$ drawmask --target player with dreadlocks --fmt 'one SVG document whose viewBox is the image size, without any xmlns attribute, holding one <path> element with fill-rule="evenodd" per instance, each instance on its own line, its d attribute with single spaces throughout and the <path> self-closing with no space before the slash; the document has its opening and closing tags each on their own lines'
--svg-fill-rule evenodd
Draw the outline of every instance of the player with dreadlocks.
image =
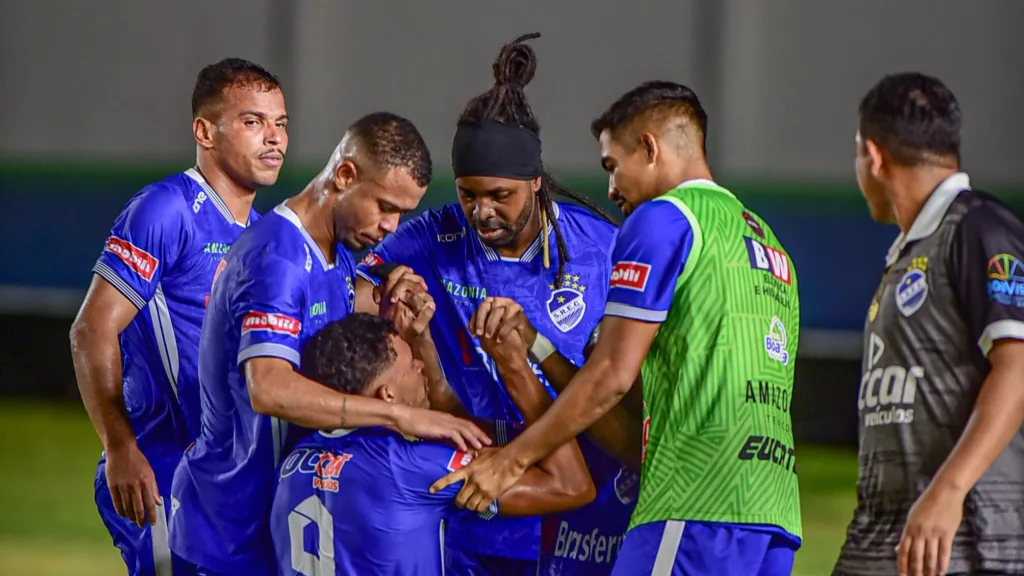
<svg viewBox="0 0 1024 576">
<path fill-rule="evenodd" d="M 424 362 L 431 382 L 431 407 L 488 419 L 524 421 L 503 384 L 512 369 L 539 380 L 553 397 L 559 383 L 546 379 L 538 364 L 557 352 L 581 366 L 584 349 L 603 312 L 611 269 L 610 250 L 617 228 L 612 220 L 589 202 L 559 185 L 544 169 L 541 154 L 540 128 L 523 91 L 536 72 L 536 54 L 524 41 L 540 36 L 532 33 L 502 47 L 493 66 L 495 85 L 470 101 L 460 117 L 452 149 L 452 162 L 459 202 L 426 213 L 406 223 L 368 254 L 360 265 L 356 309 L 375 313 L 377 306 L 372 297 L 377 265 L 405 265 L 424 278 L 437 306 L 430 328 L 413 349 Z M 536 574 L 542 522 L 534 517 L 451 522 L 446 541 L 449 548 L 448 574 Z M 510 308 L 517 303 L 544 338 L 536 338 L 522 366 L 496 365 L 481 342 L 496 335 L 485 325 L 488 318 L 500 318 L 495 309 Z M 600 553 L 583 554 L 578 535 L 574 547 L 562 546 L 560 551 L 592 563 L 584 572 L 592 575 L 611 565 L 617 546 L 608 546 L 623 534 L 633 503 L 622 489 L 620 525 L 607 536 Z M 629 476 L 616 461 L 583 440 L 581 446 L 598 489 L 618 478 L 621 485 Z M 570 531 L 559 523 L 553 526 L 552 544 Z M 552 258 L 550 243 L 555 242 L 557 263 Z M 557 202 L 555 196 L 563 196 L 576 203 Z M 585 528 L 589 538 L 594 527 Z"/>
</svg>

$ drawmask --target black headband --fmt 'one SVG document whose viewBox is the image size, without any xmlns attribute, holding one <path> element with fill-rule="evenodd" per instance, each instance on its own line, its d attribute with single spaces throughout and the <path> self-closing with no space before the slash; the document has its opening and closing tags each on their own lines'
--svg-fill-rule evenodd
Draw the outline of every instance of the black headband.
<svg viewBox="0 0 1024 576">
<path fill-rule="evenodd" d="M 490 120 L 483 120 L 475 123 L 460 125 L 457 129 L 452 148 L 452 164 L 455 177 L 470 176 L 484 176 L 524 180 L 529 180 L 542 176 L 541 141 L 537 136 L 525 129 Z"/>
</svg>

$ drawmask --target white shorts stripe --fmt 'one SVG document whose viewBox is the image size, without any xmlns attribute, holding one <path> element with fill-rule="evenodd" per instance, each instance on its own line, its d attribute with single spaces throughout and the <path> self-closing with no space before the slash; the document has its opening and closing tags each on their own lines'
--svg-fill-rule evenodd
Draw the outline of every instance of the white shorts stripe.
<svg viewBox="0 0 1024 576">
<path fill-rule="evenodd" d="M 168 537 L 168 525 L 166 512 L 164 506 L 158 504 L 156 508 L 156 523 L 150 527 L 151 543 L 152 552 L 156 576 L 173 576 L 172 556 L 169 548 Z"/>
<path fill-rule="evenodd" d="M 669 576 L 672 574 L 676 557 L 686 522 L 678 520 L 669 520 L 665 522 L 663 534 L 651 573 L 651 576 Z"/>
</svg>

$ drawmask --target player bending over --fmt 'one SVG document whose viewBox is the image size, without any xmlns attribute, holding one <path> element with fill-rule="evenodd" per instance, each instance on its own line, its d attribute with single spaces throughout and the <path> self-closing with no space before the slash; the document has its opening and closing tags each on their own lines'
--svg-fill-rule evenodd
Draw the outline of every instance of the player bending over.
<svg viewBox="0 0 1024 576">
<path fill-rule="evenodd" d="M 1024 574 L 1024 300 L 1024 225 L 1002 202 L 972 188 L 967 174 L 959 171 L 961 111 L 954 94 L 937 79 L 914 72 L 883 77 L 860 102 L 856 166 L 857 178 L 874 219 L 899 225 L 901 233 L 886 257 L 886 269 L 867 314 L 859 400 L 859 455 L 858 502 L 834 575 Z"/>
<path fill-rule="evenodd" d="M 614 246 L 608 300 L 594 352 L 545 415 L 502 450 L 439 481 L 437 488 L 465 479 L 459 500 L 470 506 L 498 496 L 533 462 L 588 428 L 617 405 L 643 371 L 644 448 L 639 499 L 612 574 L 789 574 L 801 531 L 789 406 L 772 400 L 791 393 L 799 324 L 796 277 L 789 259 L 772 230 L 728 191 L 712 181 L 705 157 L 706 114 L 691 89 L 669 82 L 648 82 L 625 94 L 591 126 L 600 143 L 602 164 L 608 172 L 610 196 L 628 216 Z"/>
<path fill-rule="evenodd" d="M 473 454 L 440 443 L 420 440 L 380 427 L 313 432 L 284 459 L 271 517 L 272 532 L 281 575 L 318 576 L 387 574 L 396 576 L 445 573 L 443 554 L 444 522 L 465 513 L 454 504 L 455 487 L 434 494 L 427 490 L 438 475 L 463 467 L 473 459 Z M 383 402 L 428 408 L 428 383 L 422 368 L 389 320 L 358 312 L 324 327 L 304 345 L 301 370 L 305 376 L 343 393 L 379 399 Z M 536 515 L 581 506 L 593 498 L 594 488 L 576 442 L 570 442 L 526 471 L 521 480 L 496 502 L 487 503 L 481 515 Z M 519 345 L 519 353 L 500 363 L 508 386 L 528 421 L 536 419 L 550 400 L 526 362 L 525 346 Z"/>
<path fill-rule="evenodd" d="M 212 279 L 223 256 L 242 231 L 259 217 L 252 207 L 256 189 L 275 184 L 288 145 L 286 104 L 277 78 L 258 65 L 232 57 L 201 69 L 192 95 L 193 133 L 196 144 L 196 167 L 146 187 L 130 199 L 115 222 L 93 271 L 95 276 L 70 333 L 71 349 L 82 399 L 104 447 L 96 474 L 95 497 L 100 514 L 131 575 L 186 574 L 190 568 L 178 558 L 172 558 L 168 545 L 165 497 L 169 496 L 173 472 L 186 446 L 199 432 L 198 354 L 200 329 Z"/>
<path fill-rule="evenodd" d="M 199 566 L 201 576 L 233 574 L 255 576 L 274 573 L 276 565 L 270 539 L 269 522 L 276 468 L 288 444 L 289 423 L 314 429 L 356 428 L 363 426 L 389 426 L 406 433 L 480 447 L 487 437 L 474 425 L 451 416 L 328 389 L 299 374 L 301 344 L 319 328 L 350 313 L 354 305 L 354 262 L 350 250 L 365 248 L 396 228 L 400 214 L 416 207 L 430 178 L 430 155 L 420 135 L 410 121 L 386 112 L 367 115 L 351 125 L 322 172 L 300 193 L 285 201 L 243 234 L 233 246 L 212 289 L 208 314 L 202 328 L 199 376 L 202 395 L 202 431 L 193 447 L 187 450 L 174 475 L 170 541 L 172 550 Z M 413 293 L 417 280 L 393 282 L 387 298 Z"/>
<path fill-rule="evenodd" d="M 486 311 L 495 297 L 511 298 L 520 303 L 538 328 L 549 336 L 548 347 L 538 351 L 542 356 L 563 354 L 582 365 L 584 347 L 603 310 L 610 271 L 609 252 L 617 227 L 585 200 L 563 189 L 543 168 L 539 127 L 523 92 L 536 70 L 537 56 L 525 41 L 537 35 L 526 35 L 502 47 L 494 64 L 495 86 L 470 100 L 460 118 L 451 151 L 459 202 L 422 215 L 406 223 L 367 256 L 359 268 L 362 278 L 357 287 L 362 311 L 377 310 L 369 296 L 372 266 L 384 263 L 406 265 L 424 277 L 438 309 L 424 340 L 412 342 L 435 386 L 432 407 L 489 419 L 522 419 L 503 385 L 501 376 L 480 341 L 482 332 L 468 327 L 476 310 Z M 540 536 L 540 518 L 499 519 L 483 523 L 473 518 L 459 518 L 450 523 L 446 544 L 452 556 L 448 574 L 535 575 Z M 580 444 L 595 479 L 611 481 L 622 466 L 584 440 Z M 555 195 L 566 196 L 590 206 L 590 210 L 573 203 L 555 202 Z M 593 575 L 608 567 L 595 564 L 589 568 Z M 615 533 L 625 532 L 625 521 Z"/>
</svg>

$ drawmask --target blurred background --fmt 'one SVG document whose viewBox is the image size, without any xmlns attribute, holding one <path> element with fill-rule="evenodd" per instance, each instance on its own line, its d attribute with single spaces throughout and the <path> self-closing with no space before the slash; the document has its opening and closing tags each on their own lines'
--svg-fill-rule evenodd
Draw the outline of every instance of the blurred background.
<svg viewBox="0 0 1024 576">
<path fill-rule="evenodd" d="M 526 92 L 542 125 L 545 160 L 556 176 L 613 210 L 588 123 L 618 96 L 641 81 L 658 78 L 679 81 L 697 90 L 710 116 L 708 150 L 715 177 L 771 223 L 799 269 L 803 320 L 793 413 L 799 448 L 805 539 L 796 574 L 829 574 L 854 503 L 857 388 L 862 320 L 896 229 L 871 222 L 853 176 L 856 106 L 863 95 L 884 73 L 917 70 L 938 76 L 957 94 L 965 113 L 963 159 L 975 186 L 994 192 L 1019 210 L 1024 207 L 1024 116 L 1021 112 L 1024 3 L 1015 0 L 949 1 L 682 0 L 442 1 L 243 0 L 152 2 L 109 0 L 0 0 L 0 296 L 0 574 L 124 574 L 124 569 L 94 510 L 92 480 L 100 446 L 79 402 L 66 335 L 110 226 L 125 201 L 142 186 L 194 163 L 189 100 L 198 69 L 225 56 L 240 56 L 263 64 L 282 79 L 290 116 L 290 147 L 281 179 L 274 188 L 260 192 L 256 205 L 262 212 L 301 188 L 320 167 L 349 123 L 366 112 L 387 109 L 411 118 L 424 134 L 435 158 L 437 175 L 422 208 L 455 201 L 449 151 L 457 117 L 468 99 L 492 85 L 491 63 L 502 43 L 537 30 L 538 73 Z"/>
</svg>

